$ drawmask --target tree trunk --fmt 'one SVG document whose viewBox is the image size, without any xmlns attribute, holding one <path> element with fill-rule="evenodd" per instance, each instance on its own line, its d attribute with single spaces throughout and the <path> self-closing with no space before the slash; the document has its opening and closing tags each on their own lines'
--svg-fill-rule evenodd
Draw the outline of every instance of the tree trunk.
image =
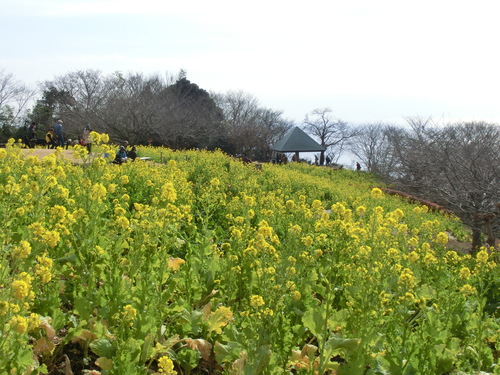
<svg viewBox="0 0 500 375">
<path fill-rule="evenodd" d="M 476 214 L 473 221 L 472 230 L 472 236 L 471 253 L 474 254 L 478 252 L 480 247 L 481 247 L 481 227 L 482 221 L 478 216 L 480 215 Z"/>
</svg>

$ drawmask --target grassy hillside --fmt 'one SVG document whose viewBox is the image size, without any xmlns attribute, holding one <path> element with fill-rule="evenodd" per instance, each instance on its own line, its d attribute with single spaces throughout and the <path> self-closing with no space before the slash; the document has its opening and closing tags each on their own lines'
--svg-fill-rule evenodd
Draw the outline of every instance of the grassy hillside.
<svg viewBox="0 0 500 375">
<path fill-rule="evenodd" d="M 0 151 L 2 250 L 0 267 L 0 373 L 72 373 L 133 374 L 404 374 L 493 373 L 498 360 L 498 289 L 499 279 L 498 255 L 484 248 L 474 258 L 447 249 L 448 236 L 467 239 L 458 220 L 383 194 L 377 182 L 367 174 L 297 164 L 263 165 L 261 170 L 218 152 L 190 151 L 181 152 L 155 148 L 138 148 L 139 156 L 151 156 L 156 162 L 135 162 L 116 166 L 99 157 L 86 166 L 72 164 L 53 154 L 40 161 L 34 156 L 25 157 L 14 145 Z"/>
</svg>

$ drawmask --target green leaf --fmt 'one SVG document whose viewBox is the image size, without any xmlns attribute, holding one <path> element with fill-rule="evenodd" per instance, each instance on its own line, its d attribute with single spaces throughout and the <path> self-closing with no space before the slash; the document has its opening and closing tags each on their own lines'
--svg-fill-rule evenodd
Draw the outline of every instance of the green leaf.
<svg viewBox="0 0 500 375">
<path fill-rule="evenodd" d="M 268 364 L 270 360 L 272 352 L 271 351 L 269 345 L 261 345 L 257 350 L 255 354 L 251 356 L 249 355 L 246 360 L 243 369 L 243 374 L 247 375 L 262 374 L 264 370 Z"/>
<path fill-rule="evenodd" d="M 142 347 L 141 358 L 141 362 L 146 362 L 146 361 L 150 356 L 153 350 L 153 344 L 152 346 L 153 340 L 153 335 L 154 334 L 151 333 L 147 334 L 144 340 L 144 343 Z"/>
<path fill-rule="evenodd" d="M 114 344 L 109 340 L 105 338 L 99 338 L 101 339 L 94 340 L 90 345 L 90 349 L 96 354 L 100 357 L 104 357 L 111 358 L 115 355 L 116 351 L 116 348 Z"/>
<path fill-rule="evenodd" d="M 192 370 L 198 366 L 201 356 L 200 352 L 196 350 L 193 350 L 185 348 L 181 350 L 176 354 L 177 359 L 183 370 L 189 374 Z"/>
<path fill-rule="evenodd" d="M 81 297 L 77 297 L 75 300 L 73 305 L 74 307 L 75 314 L 80 316 L 82 319 L 87 320 L 90 318 L 91 312 L 93 308 L 93 305 L 91 301 L 87 298 Z"/>
<path fill-rule="evenodd" d="M 424 284 L 419 288 L 418 295 L 427 299 L 428 300 L 434 299 L 436 297 L 436 293 L 434 288 L 427 284 Z"/>
<path fill-rule="evenodd" d="M 74 264 L 76 263 L 78 259 L 76 255 L 76 254 L 73 253 L 68 256 L 55 259 L 54 261 L 57 263 L 66 263 L 68 262 Z"/>
<path fill-rule="evenodd" d="M 346 327 L 349 316 L 349 311 L 346 309 L 341 309 L 343 310 L 334 311 L 330 316 L 328 320 L 328 324 L 331 329 L 336 330 L 337 330 L 337 327 L 345 328 Z"/>
<path fill-rule="evenodd" d="M 302 318 L 303 323 L 311 332 L 313 334 L 321 341 L 324 336 L 326 327 L 326 314 L 324 309 L 313 309 L 311 310 L 307 310 Z"/>
<path fill-rule="evenodd" d="M 325 344 L 325 350 L 330 356 L 341 350 L 350 351 L 354 351 L 358 347 L 361 340 L 359 339 L 345 338 L 336 336 L 332 336 Z"/>
<path fill-rule="evenodd" d="M 236 342 L 230 342 L 226 344 L 222 344 L 216 341 L 214 349 L 215 356 L 217 363 L 227 363 L 232 361 L 239 357 L 240 353 L 243 349 L 242 345 Z"/>
</svg>

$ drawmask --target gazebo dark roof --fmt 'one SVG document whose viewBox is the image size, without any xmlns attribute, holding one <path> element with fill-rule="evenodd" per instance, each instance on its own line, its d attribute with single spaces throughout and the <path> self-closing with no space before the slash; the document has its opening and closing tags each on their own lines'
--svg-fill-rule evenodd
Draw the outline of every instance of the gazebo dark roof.
<svg viewBox="0 0 500 375">
<path fill-rule="evenodd" d="M 308 152 L 325 151 L 325 147 L 320 145 L 301 129 L 296 126 L 291 130 L 280 140 L 275 144 L 271 146 L 271 150 L 281 152 Z"/>
</svg>

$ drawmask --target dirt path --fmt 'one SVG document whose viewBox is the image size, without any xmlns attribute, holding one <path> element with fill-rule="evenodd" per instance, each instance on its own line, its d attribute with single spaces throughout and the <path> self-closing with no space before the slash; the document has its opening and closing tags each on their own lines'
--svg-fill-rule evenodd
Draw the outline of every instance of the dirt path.
<svg viewBox="0 0 500 375">
<path fill-rule="evenodd" d="M 40 160 L 44 158 L 44 157 L 52 154 L 57 150 L 53 149 L 42 149 L 37 148 L 33 149 L 23 149 L 23 151 L 26 156 L 30 155 L 34 155 L 39 157 Z M 73 150 L 61 150 L 60 152 L 63 156 L 65 158 L 69 161 L 76 164 L 83 164 L 84 162 L 85 161 L 79 158 L 77 159 L 73 157 Z"/>
</svg>

